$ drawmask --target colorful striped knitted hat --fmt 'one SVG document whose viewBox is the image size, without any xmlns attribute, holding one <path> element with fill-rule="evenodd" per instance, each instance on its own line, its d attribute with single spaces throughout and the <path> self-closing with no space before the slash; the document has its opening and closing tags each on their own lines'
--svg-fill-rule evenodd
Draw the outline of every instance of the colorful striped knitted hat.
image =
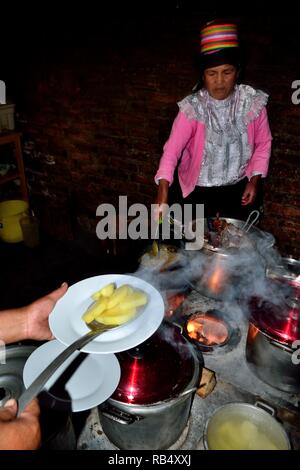
<svg viewBox="0 0 300 470">
<path fill-rule="evenodd" d="M 231 64 L 239 68 L 241 65 L 241 54 L 238 38 L 237 25 L 230 21 L 218 20 L 214 20 L 203 27 L 201 31 L 200 50 L 200 66 L 202 70 L 224 64 Z"/>
<path fill-rule="evenodd" d="M 201 54 L 212 54 L 219 51 L 224 49 L 235 48 L 239 47 L 238 41 L 237 26 L 232 23 L 210 23 L 203 28 L 201 32 Z"/>
</svg>

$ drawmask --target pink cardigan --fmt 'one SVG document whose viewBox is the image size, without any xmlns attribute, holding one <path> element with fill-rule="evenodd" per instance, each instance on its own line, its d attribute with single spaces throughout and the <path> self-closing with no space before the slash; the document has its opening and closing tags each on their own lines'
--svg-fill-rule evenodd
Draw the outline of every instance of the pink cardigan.
<svg viewBox="0 0 300 470">
<path fill-rule="evenodd" d="M 175 118 L 169 138 L 165 144 L 163 150 L 163 154 L 160 161 L 159 168 L 155 176 L 156 183 L 162 178 L 168 181 L 172 185 L 174 172 L 178 161 L 182 156 L 178 169 L 178 175 L 183 197 L 187 197 L 195 188 L 200 172 L 205 140 L 205 124 L 199 121 L 187 118 L 183 112 L 179 111 L 177 117 Z M 264 106 L 258 117 L 252 120 L 248 125 L 248 141 L 253 151 L 252 156 L 245 171 L 245 175 L 250 179 L 254 172 L 260 173 L 263 177 L 267 176 L 270 155 L 272 138 L 269 126 L 266 108 Z"/>
</svg>

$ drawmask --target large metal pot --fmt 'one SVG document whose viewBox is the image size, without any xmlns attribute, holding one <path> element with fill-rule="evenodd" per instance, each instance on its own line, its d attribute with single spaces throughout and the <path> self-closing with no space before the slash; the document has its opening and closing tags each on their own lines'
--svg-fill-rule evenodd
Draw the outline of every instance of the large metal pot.
<svg viewBox="0 0 300 470">
<path fill-rule="evenodd" d="M 236 297 L 239 290 L 238 286 L 240 282 L 244 282 L 243 275 L 240 273 L 245 271 L 245 266 L 249 263 L 253 263 L 254 254 L 261 265 L 262 273 L 266 263 L 264 260 L 264 256 L 275 243 L 275 239 L 270 233 L 264 232 L 258 228 L 253 226 L 243 236 L 243 230 L 245 222 L 237 219 L 223 218 L 217 219 L 232 225 L 238 229 L 238 233 L 242 235 L 237 239 L 245 240 L 240 247 L 239 244 L 227 248 L 219 247 L 215 247 L 210 244 L 209 238 L 212 234 L 213 227 L 212 225 L 216 218 L 207 219 L 208 223 L 206 230 L 205 240 L 201 254 L 203 255 L 201 278 L 192 280 L 193 287 L 201 294 L 217 300 L 230 300 Z"/>
<path fill-rule="evenodd" d="M 246 356 L 247 361 L 250 368 L 261 380 L 277 389 L 287 392 L 300 394 L 300 363 L 293 362 L 296 351 L 290 346 L 275 340 L 257 328 L 254 324 L 250 323 L 247 337 Z"/>
<path fill-rule="evenodd" d="M 258 402 L 254 405 L 247 403 L 239 403 L 237 402 L 224 405 L 216 410 L 206 423 L 204 434 L 204 446 L 206 450 L 291 450 L 290 441 L 284 429 L 278 421 L 274 418 L 275 410 L 264 403 Z"/>
<path fill-rule="evenodd" d="M 16 344 L 3 347 L 0 352 L 0 406 L 3 406 L 8 399 L 13 398 L 18 398 L 24 389 L 23 378 L 23 370 L 25 363 L 30 355 L 35 350 L 35 346 L 20 345 Z"/>
<path fill-rule="evenodd" d="M 37 346 L 17 344 L 5 346 L 5 350 L 0 351 L 0 405 L 2 407 L 9 398 L 13 398 L 18 399 L 25 388 L 23 381 L 23 369 L 26 362 L 31 353 L 36 349 Z M 44 449 L 63 450 L 71 450 L 76 449 L 76 438 L 70 413 L 61 412 L 45 407 L 43 401 L 39 403 L 41 410 L 40 419 L 42 438 L 42 443 L 41 447 Z"/>
<path fill-rule="evenodd" d="M 290 258 L 283 258 L 279 265 L 269 267 L 266 272 L 270 285 L 270 299 L 275 291 L 277 296 L 281 296 L 280 304 L 274 304 L 266 300 L 252 299 L 250 303 L 251 314 L 246 349 L 246 357 L 249 365 L 253 372 L 265 382 L 280 390 L 296 394 L 300 392 L 300 362 L 297 356 L 297 350 L 300 344 L 300 261 Z"/>
<path fill-rule="evenodd" d="M 266 301 L 260 303 L 256 300 L 251 302 L 251 315 L 248 332 L 246 348 L 246 358 L 251 369 L 259 378 L 270 385 L 280 390 L 292 393 L 300 393 L 300 363 L 296 356 L 296 352 L 295 346 L 299 348 L 300 332 L 300 312 L 297 304 L 285 305 L 278 306 Z"/>
<path fill-rule="evenodd" d="M 187 424 L 195 391 L 200 381 L 203 363 L 196 351 L 183 336 L 177 326 L 165 322 L 151 338 L 137 348 L 118 354 L 121 368 L 121 379 L 118 387 L 111 398 L 99 407 L 99 416 L 103 430 L 112 443 L 120 449 L 151 450 L 166 449 L 176 442 Z"/>
</svg>

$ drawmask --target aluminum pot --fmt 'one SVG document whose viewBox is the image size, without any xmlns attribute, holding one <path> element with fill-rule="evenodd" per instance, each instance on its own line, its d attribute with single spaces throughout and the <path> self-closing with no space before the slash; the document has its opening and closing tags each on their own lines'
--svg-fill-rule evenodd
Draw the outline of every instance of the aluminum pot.
<svg viewBox="0 0 300 470">
<path fill-rule="evenodd" d="M 246 358 L 249 366 L 253 373 L 257 375 L 261 380 L 277 389 L 287 392 L 296 394 L 300 393 L 300 363 L 296 356 L 297 351 L 291 345 L 275 339 L 271 336 L 257 327 L 255 324 L 250 322 L 248 332 L 246 347 Z"/>
<path fill-rule="evenodd" d="M 218 300 L 230 300 L 235 299 L 239 290 L 239 283 L 244 281 L 244 276 L 240 273 L 245 271 L 247 263 L 253 263 L 253 254 L 257 257 L 259 263 L 263 263 L 261 269 L 264 269 L 265 262 L 264 257 L 275 244 L 275 240 L 272 234 L 263 231 L 253 225 L 245 235 L 247 242 L 242 248 L 232 246 L 231 248 L 213 247 L 208 240 L 209 236 L 208 233 L 212 234 L 212 224 L 215 219 L 213 218 L 208 220 L 204 245 L 201 251 L 203 256 L 202 261 L 202 273 L 200 279 L 194 279 L 191 281 L 193 288 L 202 295 Z M 245 221 L 228 218 L 220 218 L 219 221 L 225 221 L 235 227 L 242 230 L 245 224 Z"/>
<path fill-rule="evenodd" d="M 187 424 L 194 395 L 201 377 L 203 362 L 199 363 L 199 355 L 196 351 L 183 336 L 177 326 L 165 322 L 155 334 L 139 347 L 118 355 L 121 368 L 121 378 L 119 386 L 110 399 L 98 407 L 100 420 L 104 433 L 117 448 L 128 450 L 151 450 L 166 449 L 176 442 Z"/>
<path fill-rule="evenodd" d="M 0 350 L 0 406 L 3 406 L 9 398 L 13 398 L 18 399 L 25 388 L 23 381 L 23 369 L 26 362 L 30 355 L 36 348 L 37 346 L 17 344 L 5 346 L 5 350 Z M 71 413 L 58 411 L 48 408 L 41 399 L 40 404 L 41 413 L 40 418 L 42 440 L 41 449 L 64 450 L 72 450 L 76 449 L 76 438 L 73 426 Z"/>
<path fill-rule="evenodd" d="M 289 438 L 283 427 L 275 418 L 275 410 L 264 403 L 258 402 L 254 405 L 247 403 L 229 403 L 218 408 L 206 423 L 203 439 L 205 450 L 290 450 L 291 447 Z"/>
<path fill-rule="evenodd" d="M 300 366 L 297 349 L 300 345 L 300 303 L 299 262 L 291 259 L 282 259 L 282 265 L 271 269 L 266 274 L 270 279 L 270 299 L 275 291 L 280 293 L 282 298 L 279 304 L 275 304 L 269 301 L 255 298 L 251 300 L 249 305 L 251 314 L 246 347 L 246 358 L 251 369 L 261 380 L 278 389 L 286 392 L 299 394 L 300 390 Z"/>
</svg>

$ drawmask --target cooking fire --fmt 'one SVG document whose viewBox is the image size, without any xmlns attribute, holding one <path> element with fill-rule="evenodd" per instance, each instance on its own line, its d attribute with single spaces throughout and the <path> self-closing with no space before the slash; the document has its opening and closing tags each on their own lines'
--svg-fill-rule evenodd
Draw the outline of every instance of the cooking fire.
<svg viewBox="0 0 300 470">
<path fill-rule="evenodd" d="M 226 343 L 228 339 L 229 335 L 228 329 L 224 322 L 220 319 L 218 319 L 210 315 L 197 312 L 192 317 L 188 322 L 186 327 L 189 337 L 207 346 L 220 346 Z"/>
</svg>

